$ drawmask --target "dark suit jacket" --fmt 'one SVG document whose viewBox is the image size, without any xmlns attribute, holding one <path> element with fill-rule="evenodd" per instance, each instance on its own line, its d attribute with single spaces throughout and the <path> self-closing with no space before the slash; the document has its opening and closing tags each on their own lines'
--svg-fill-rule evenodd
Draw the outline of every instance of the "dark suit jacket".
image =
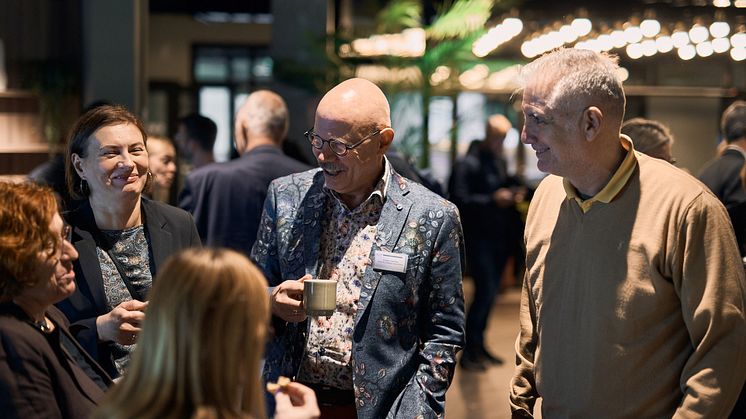
<svg viewBox="0 0 746 419">
<path fill-rule="evenodd" d="M 523 225 L 515 206 L 500 208 L 492 197 L 497 189 L 523 186 L 518 178 L 509 175 L 504 158 L 496 158 L 494 154 L 482 147 L 483 141 L 473 141 L 465 157 L 454 165 L 449 184 L 450 198 L 458 207 L 462 216 L 464 231 L 468 249 L 472 246 L 492 246 L 508 252 L 521 245 Z"/>
<path fill-rule="evenodd" d="M 453 204 L 391 170 L 386 196 L 370 255 L 371 262 L 377 252 L 392 252 L 409 256 L 404 273 L 382 270 L 371 265 L 365 270 L 352 337 L 353 378 L 358 418 L 367 419 L 390 417 L 413 418 L 433 418 L 442 416 L 445 408 L 445 394 L 453 376 L 457 353 L 464 344 L 464 305 L 461 279 L 464 253 L 461 225 L 457 209 Z M 252 255 L 272 286 L 279 285 L 283 280 L 300 278 L 308 273 L 317 278 L 324 209 L 329 195 L 323 192 L 324 176 L 318 169 L 277 179 L 270 185 L 258 236 Z M 264 379 L 276 382 L 279 375 L 294 377 L 298 371 L 306 343 L 308 322 L 286 323 L 273 316 L 274 334 L 267 348 Z"/>
<path fill-rule="evenodd" d="M 105 394 L 67 354 L 60 343 L 58 335 L 45 336 L 39 329 L 32 325 L 27 315 L 17 306 L 11 303 L 0 304 L 0 417 L 9 419 L 42 418 L 88 418 Z M 50 307 L 47 311 L 47 315 L 57 327 L 57 333 L 65 334 L 75 343 L 67 328 L 69 323 L 55 307 Z M 111 385 L 111 381 L 104 371 L 86 354 L 82 347 L 76 345 L 78 349 L 106 385 Z"/>
<path fill-rule="evenodd" d="M 212 164 L 198 169 L 187 176 L 184 188 L 179 197 L 179 207 L 189 211 L 194 217 L 200 236 L 206 245 L 228 247 L 241 252 L 248 256 L 255 241 L 263 204 L 270 182 L 279 177 L 308 170 L 310 167 L 283 154 L 281 150 L 272 146 L 260 146 L 249 151 L 239 158 L 229 162 Z"/>
<path fill-rule="evenodd" d="M 721 156 L 707 164 L 700 174 L 699 179 L 722 201 L 728 210 L 739 204 L 746 202 L 746 192 L 742 186 L 739 174 L 744 164 L 745 160 L 743 155 L 740 151 L 732 149 L 727 149 Z"/>
<path fill-rule="evenodd" d="M 90 204 L 87 202 L 79 208 L 65 215 L 66 221 L 74 227 L 72 241 L 80 257 L 74 264 L 76 287 L 75 293 L 57 305 L 72 323 L 70 330 L 87 351 L 113 377 L 118 375 L 111 359 L 111 351 L 112 342 L 98 342 L 98 336 L 95 322 L 97 317 L 108 312 L 106 297 L 104 293 L 102 274 L 96 248 L 100 231 L 97 227 Z M 142 198 L 141 207 L 146 236 L 150 248 L 151 262 L 150 270 L 154 279 L 158 268 L 169 256 L 184 248 L 200 246 L 200 240 L 191 215 L 183 210 L 155 201 Z"/>
</svg>

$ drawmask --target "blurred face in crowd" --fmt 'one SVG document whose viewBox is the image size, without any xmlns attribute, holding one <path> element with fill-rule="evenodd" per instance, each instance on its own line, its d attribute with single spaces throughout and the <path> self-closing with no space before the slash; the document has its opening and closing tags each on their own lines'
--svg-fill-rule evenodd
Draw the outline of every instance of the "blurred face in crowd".
<svg viewBox="0 0 746 419">
<path fill-rule="evenodd" d="M 93 133 L 87 143 L 86 158 L 76 154 L 72 155 L 73 164 L 80 177 L 88 183 L 92 198 L 104 199 L 109 198 L 117 199 L 125 195 L 140 195 L 146 184 L 149 165 L 147 149 L 142 135 L 136 126 L 127 123 L 102 127 Z"/>
<path fill-rule="evenodd" d="M 65 299 L 75 291 L 73 263 L 78 257 L 77 251 L 69 241 L 66 233 L 69 228 L 65 226 L 59 214 L 55 214 L 48 227 L 52 233 L 60 237 L 59 245 L 53 245 L 47 250 L 40 252 L 38 265 L 34 275 L 37 280 L 36 285 L 22 291 L 19 297 L 33 300 L 46 305 L 50 305 Z"/>
<path fill-rule="evenodd" d="M 174 180 L 177 168 L 175 160 L 176 156 L 176 152 L 174 147 L 169 141 L 161 139 L 157 137 L 150 137 L 148 141 L 147 147 L 149 159 L 149 165 L 151 172 L 154 176 L 154 181 L 160 189 L 169 189 Z"/>
</svg>

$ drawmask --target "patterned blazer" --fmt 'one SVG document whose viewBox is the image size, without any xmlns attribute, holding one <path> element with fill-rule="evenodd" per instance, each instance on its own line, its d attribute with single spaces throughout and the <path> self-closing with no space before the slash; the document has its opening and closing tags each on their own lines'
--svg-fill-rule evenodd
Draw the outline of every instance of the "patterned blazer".
<svg viewBox="0 0 746 419">
<path fill-rule="evenodd" d="M 409 255 L 405 273 L 378 270 L 371 265 L 365 270 L 352 339 L 353 379 L 358 418 L 390 418 L 440 417 L 444 414 L 445 394 L 453 376 L 457 353 L 464 345 L 464 310 L 462 276 L 464 249 L 459 215 L 455 206 L 416 183 L 410 182 L 392 170 L 385 201 L 370 255 L 371 262 L 378 250 Z M 271 286 L 309 274 L 316 277 L 320 266 L 319 255 L 323 212 L 328 195 L 323 192 L 324 177 L 319 168 L 277 179 L 270 185 L 252 257 L 265 274 Z M 287 323 L 273 316 L 274 335 L 268 343 L 264 379 L 274 381 L 281 375 L 295 377 L 299 369 L 307 338 L 308 322 Z M 271 411 L 274 400 L 268 398 Z"/>
</svg>

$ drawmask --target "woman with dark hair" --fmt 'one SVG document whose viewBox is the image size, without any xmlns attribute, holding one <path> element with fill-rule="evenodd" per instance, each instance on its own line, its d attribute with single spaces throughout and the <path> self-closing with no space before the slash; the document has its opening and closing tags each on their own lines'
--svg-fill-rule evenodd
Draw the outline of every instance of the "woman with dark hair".
<svg viewBox="0 0 746 419">
<path fill-rule="evenodd" d="M 69 137 L 66 158 L 66 177 L 68 189 L 74 198 L 85 200 L 82 205 L 66 215 L 67 222 L 74 227 L 72 241 L 81 257 L 74 265 L 78 291 L 57 305 L 72 322 L 71 330 L 86 349 L 113 377 L 121 375 L 126 367 L 144 316 L 147 295 L 158 267 L 170 255 L 181 249 L 201 245 L 192 216 L 185 211 L 142 197 L 152 178 L 146 146 L 147 136 L 141 122 L 123 107 L 107 105 L 91 109 L 76 122 Z"/>
<path fill-rule="evenodd" d="M 0 418 L 87 418 L 104 395 L 104 390 L 111 385 L 111 379 L 82 348 L 69 333 L 67 319 L 52 305 L 71 294 L 75 289 L 73 262 L 79 256 L 69 240 L 70 227 L 65 225 L 58 212 L 57 202 L 51 189 L 33 184 L 15 184 L 0 182 Z"/>
<path fill-rule="evenodd" d="M 106 419 L 219 418 L 264 418 L 265 414 L 260 364 L 269 324 L 270 311 L 266 280 L 260 270 L 243 255 L 227 249 L 190 249 L 175 255 L 166 262 L 153 289 L 148 314 L 138 346 L 127 374 L 102 403 L 94 418 Z M 319 417 L 319 410 L 313 390 L 293 381 L 274 394 L 277 405 L 275 419 L 311 419 Z"/>
</svg>

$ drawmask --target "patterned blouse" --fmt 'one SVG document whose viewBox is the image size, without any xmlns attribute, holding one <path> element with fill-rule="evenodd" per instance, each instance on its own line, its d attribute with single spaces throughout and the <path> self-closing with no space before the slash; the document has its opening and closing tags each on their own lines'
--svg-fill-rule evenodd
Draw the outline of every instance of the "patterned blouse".
<svg viewBox="0 0 746 419">
<path fill-rule="evenodd" d="M 152 286 L 151 259 L 143 225 L 123 230 L 102 230 L 103 237 L 111 244 L 110 254 L 114 256 L 135 290 L 145 296 Z M 97 253 L 102 273 L 104 290 L 107 302 L 107 310 L 111 310 L 121 303 L 133 299 L 118 270 L 105 250 L 97 247 Z M 136 345 L 122 345 L 114 343 L 113 353 L 114 363 L 119 374 L 123 374 L 126 369 L 130 359 L 130 354 L 134 349 Z"/>
<path fill-rule="evenodd" d="M 322 316 L 309 318 L 310 328 L 306 348 L 298 376 L 299 381 L 324 385 L 345 390 L 353 390 L 352 369 L 352 336 L 362 283 L 366 268 L 371 264 L 370 255 L 384 201 L 389 171 L 389 165 L 387 161 L 384 175 L 366 201 L 350 211 L 332 190 L 324 190 L 331 196 L 327 201 L 320 245 L 320 261 L 319 278 L 337 279 L 337 308 L 331 317 Z"/>
</svg>

